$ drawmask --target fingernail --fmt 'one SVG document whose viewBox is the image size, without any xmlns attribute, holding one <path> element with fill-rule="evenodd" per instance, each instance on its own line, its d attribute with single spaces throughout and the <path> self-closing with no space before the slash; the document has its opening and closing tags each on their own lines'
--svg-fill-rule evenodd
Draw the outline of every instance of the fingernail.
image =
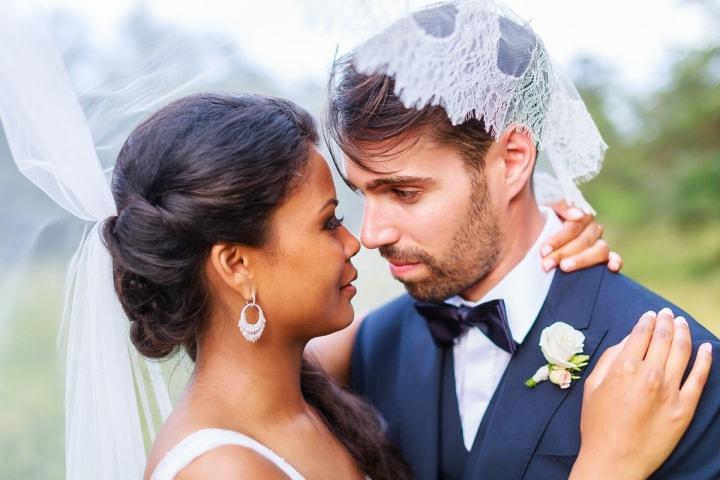
<svg viewBox="0 0 720 480">
<path fill-rule="evenodd" d="M 699 348 L 700 351 L 707 355 L 711 355 L 712 353 L 712 345 L 709 343 L 703 343 Z"/>
<path fill-rule="evenodd" d="M 675 326 L 678 327 L 684 327 L 688 326 L 688 324 L 685 318 L 680 316 L 674 319 Z"/>
<path fill-rule="evenodd" d="M 571 259 L 563 259 L 560 264 L 561 269 L 565 271 L 569 270 L 574 269 L 576 265 L 576 261 Z"/>
<path fill-rule="evenodd" d="M 641 320 L 646 321 L 647 321 L 653 318 L 656 318 L 657 315 L 656 312 L 652 311 L 647 311 L 642 315 Z"/>
<path fill-rule="evenodd" d="M 566 217 L 571 220 L 577 220 L 581 219 L 584 215 L 584 213 L 579 209 L 575 207 L 572 207 L 568 209 L 566 213 Z"/>
<path fill-rule="evenodd" d="M 541 255 L 544 257 L 550 254 L 553 250 L 552 246 L 551 246 L 547 244 L 541 248 Z"/>
<path fill-rule="evenodd" d="M 551 269 L 555 268 L 556 264 L 555 260 L 551 258 L 547 258 L 542 261 L 542 266 L 543 268 L 546 272 L 551 270 Z"/>
<path fill-rule="evenodd" d="M 610 261 L 608 265 L 608 267 L 611 271 L 615 272 L 619 270 L 620 268 L 619 264 L 617 262 L 611 261 Z"/>
<path fill-rule="evenodd" d="M 673 316 L 674 315 L 672 310 L 669 308 L 665 307 L 658 312 L 658 316 L 659 315 Z"/>
</svg>

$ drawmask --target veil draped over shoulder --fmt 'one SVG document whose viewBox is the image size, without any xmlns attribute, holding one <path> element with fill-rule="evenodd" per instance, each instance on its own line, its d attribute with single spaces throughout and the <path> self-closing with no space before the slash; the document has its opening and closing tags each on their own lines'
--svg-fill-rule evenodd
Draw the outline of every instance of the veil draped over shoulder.
<svg viewBox="0 0 720 480">
<path fill-rule="evenodd" d="M 98 156 L 89 125 L 55 43 L 42 17 L 24 1 L 4 1 L 0 24 L 0 121 L 14 162 L 21 173 L 63 209 L 87 224 L 82 239 L 70 263 L 67 274 L 61 338 L 65 353 L 65 427 L 66 479 L 108 479 L 141 478 L 145 463 L 145 443 L 154 436 L 154 428 L 170 413 L 171 403 L 158 363 L 149 361 L 140 356 L 129 341 L 129 323 L 123 312 L 113 288 L 111 259 L 99 235 L 102 222 L 116 211 L 106 176 Z"/>
</svg>

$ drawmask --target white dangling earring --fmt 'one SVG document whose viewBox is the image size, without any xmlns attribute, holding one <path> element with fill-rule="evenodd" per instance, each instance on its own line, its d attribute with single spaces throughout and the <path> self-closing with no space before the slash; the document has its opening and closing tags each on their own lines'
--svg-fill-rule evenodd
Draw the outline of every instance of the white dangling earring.
<svg viewBox="0 0 720 480">
<path fill-rule="evenodd" d="M 241 312 L 238 326 L 244 338 L 249 342 L 254 343 L 261 337 L 265 327 L 266 321 L 263 311 L 259 305 L 255 303 L 255 294 L 253 293 L 251 301 L 247 301 L 247 303 Z M 247 310 L 254 307 L 258 312 L 258 320 L 252 324 L 248 322 L 246 314 Z"/>
</svg>

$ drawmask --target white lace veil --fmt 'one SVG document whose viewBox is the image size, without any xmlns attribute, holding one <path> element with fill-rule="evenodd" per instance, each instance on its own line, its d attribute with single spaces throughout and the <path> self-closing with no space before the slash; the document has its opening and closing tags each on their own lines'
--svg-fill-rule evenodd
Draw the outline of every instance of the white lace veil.
<svg viewBox="0 0 720 480">
<path fill-rule="evenodd" d="M 571 80 L 550 57 L 541 40 L 528 24 L 506 7 L 492 0 L 458 0 L 433 5 L 404 16 L 353 50 L 353 63 L 361 73 L 386 73 L 395 79 L 395 92 L 406 107 L 422 108 L 429 105 L 441 105 L 454 126 L 472 117 L 483 120 L 488 131 L 497 138 L 511 126 L 519 126 L 530 134 L 538 146 L 539 153 L 534 178 L 536 196 L 543 203 L 563 199 L 593 214 L 593 209 L 583 197 L 576 185 L 594 177 L 600 170 L 606 146 Z"/>
<path fill-rule="evenodd" d="M 63 319 L 63 335 L 66 351 L 65 443 L 66 447 L 66 479 L 118 479 L 141 478 L 144 469 L 146 440 L 154 436 L 154 427 L 168 415 L 171 407 L 167 390 L 157 363 L 144 360 L 129 342 L 129 325 L 113 289 L 111 260 L 99 234 L 101 222 L 115 213 L 115 206 L 87 121 L 59 54 L 42 18 L 25 2 L 9 0 L 3 3 L 0 19 L 0 120 L 15 163 L 20 172 L 69 213 L 87 222 L 87 229 L 68 271 Z"/>
</svg>

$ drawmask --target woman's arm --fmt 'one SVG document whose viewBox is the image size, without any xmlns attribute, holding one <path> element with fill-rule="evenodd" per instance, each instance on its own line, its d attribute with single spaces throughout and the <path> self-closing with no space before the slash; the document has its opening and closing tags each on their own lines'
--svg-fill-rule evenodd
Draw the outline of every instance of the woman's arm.
<svg viewBox="0 0 720 480">
<path fill-rule="evenodd" d="M 581 448 L 569 480 L 618 479 L 644 479 L 651 475 L 670 455 L 689 425 L 708 377 L 712 360 L 711 344 L 705 343 L 700 347 L 691 371 L 683 383 L 682 379 L 691 355 L 692 346 L 688 324 L 682 317 L 675 318 L 669 309 L 663 309 L 656 316 L 652 311 L 643 315 L 627 339 L 606 351 L 585 383 L 581 423 Z"/>
<path fill-rule="evenodd" d="M 363 320 L 363 317 L 357 317 L 349 326 L 344 329 L 322 337 L 318 337 L 311 340 L 306 347 L 305 352 L 306 358 L 321 368 L 336 382 L 341 385 L 345 386 L 349 385 L 350 365 L 353 345 L 359 328 Z"/>
</svg>

